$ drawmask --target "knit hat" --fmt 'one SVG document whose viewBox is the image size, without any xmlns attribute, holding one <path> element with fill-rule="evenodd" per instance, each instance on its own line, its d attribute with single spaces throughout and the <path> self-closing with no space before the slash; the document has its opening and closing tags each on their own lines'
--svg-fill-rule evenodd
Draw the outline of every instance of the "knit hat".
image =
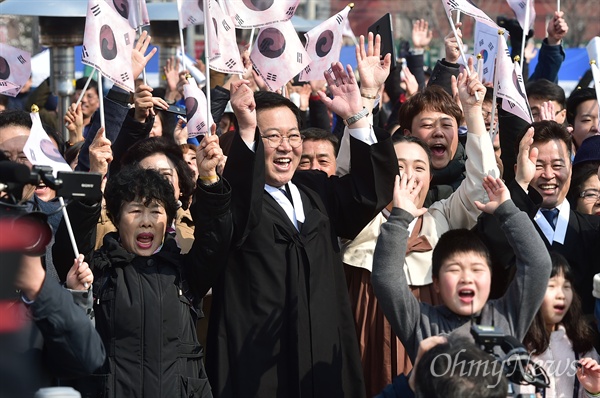
<svg viewBox="0 0 600 398">
<path fill-rule="evenodd" d="M 573 165 L 590 161 L 600 161 L 600 135 L 595 135 L 589 137 L 583 141 L 581 145 L 577 151 L 573 163 Z"/>
</svg>

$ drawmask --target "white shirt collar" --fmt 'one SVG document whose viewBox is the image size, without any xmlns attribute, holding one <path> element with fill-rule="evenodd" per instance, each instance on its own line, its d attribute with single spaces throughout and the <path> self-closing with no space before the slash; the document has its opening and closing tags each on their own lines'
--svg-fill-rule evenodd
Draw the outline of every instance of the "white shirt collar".
<svg viewBox="0 0 600 398">
<path fill-rule="evenodd" d="M 294 226 L 299 230 L 298 222 L 303 223 L 305 220 L 305 216 L 300 193 L 297 187 L 290 181 L 286 184 L 290 191 L 295 206 L 291 203 L 287 197 L 280 189 L 285 189 L 285 187 L 278 188 L 265 184 L 264 190 L 272 196 L 283 209 Z"/>
<path fill-rule="evenodd" d="M 539 209 L 534 217 L 534 220 L 540 228 L 546 239 L 551 244 L 555 242 L 562 244 L 564 244 L 565 237 L 569 220 L 570 212 L 570 206 L 568 200 L 563 200 L 563 203 L 556 207 L 559 211 L 555 229 L 553 229 L 545 216 L 541 213 L 541 209 Z"/>
</svg>

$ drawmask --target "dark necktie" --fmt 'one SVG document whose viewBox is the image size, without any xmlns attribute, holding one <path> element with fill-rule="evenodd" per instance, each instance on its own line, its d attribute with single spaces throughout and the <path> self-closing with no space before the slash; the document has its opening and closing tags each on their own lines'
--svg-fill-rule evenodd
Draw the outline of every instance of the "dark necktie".
<svg viewBox="0 0 600 398">
<path fill-rule="evenodd" d="M 279 188 L 279 189 L 288 199 L 294 208 L 294 205 L 291 193 L 287 184 L 286 183 L 285 188 L 283 187 Z"/>
<path fill-rule="evenodd" d="M 541 211 L 544 216 L 547 220 L 553 229 L 555 229 L 556 223 L 558 217 L 559 211 L 559 210 L 555 208 L 553 209 L 541 209 Z"/>
</svg>

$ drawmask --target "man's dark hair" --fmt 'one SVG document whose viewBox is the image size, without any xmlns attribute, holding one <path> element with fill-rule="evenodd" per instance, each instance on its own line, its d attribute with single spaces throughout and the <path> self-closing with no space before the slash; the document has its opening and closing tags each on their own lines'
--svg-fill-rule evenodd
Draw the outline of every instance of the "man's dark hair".
<svg viewBox="0 0 600 398">
<path fill-rule="evenodd" d="M 339 149 L 339 138 L 332 133 L 320 128 L 310 127 L 302 130 L 301 133 L 304 137 L 304 141 L 327 141 L 333 146 L 334 152 L 335 157 L 337 157 Z"/>
<path fill-rule="evenodd" d="M 256 109 L 257 113 L 263 110 L 267 110 L 282 107 L 286 107 L 290 109 L 296 118 L 299 128 L 303 127 L 301 122 L 300 111 L 298 107 L 292 102 L 288 99 L 279 94 L 273 92 L 267 91 L 259 91 L 254 93 L 254 97 L 256 105 Z"/>
<path fill-rule="evenodd" d="M 465 336 L 450 335 L 446 343 L 438 344 L 425 353 L 417 364 L 415 371 L 415 392 L 417 397 L 442 398 L 506 398 L 508 390 L 508 382 L 503 373 L 503 365 L 489 354 L 480 349 Z"/>
<path fill-rule="evenodd" d="M 515 153 L 519 153 L 519 144 L 525 134 L 530 127 L 534 127 L 534 134 L 533 139 L 534 143 L 546 143 L 555 140 L 561 141 L 566 145 L 569 161 L 571 160 L 572 150 L 571 146 L 572 142 L 572 138 L 566 128 L 554 121 L 538 121 L 540 122 L 535 122 L 527 126 L 517 139 L 515 145 Z"/>
<path fill-rule="evenodd" d="M 577 109 L 579 105 L 583 102 L 590 100 L 597 100 L 596 93 L 595 89 L 591 88 L 578 88 L 572 92 L 567 102 L 567 122 L 573 126 L 575 119 L 577 115 Z"/>
<path fill-rule="evenodd" d="M 546 79 L 539 79 L 532 81 L 530 81 L 525 85 L 527 97 L 533 99 L 548 101 L 555 101 L 560 105 L 563 110 L 566 106 L 566 98 L 564 90 L 558 85 Z"/>
<path fill-rule="evenodd" d="M 184 159 L 181 147 L 172 140 L 166 137 L 150 137 L 141 140 L 132 145 L 122 158 L 121 167 L 137 164 L 147 157 L 162 153 L 174 164 L 178 175 L 182 206 L 185 210 L 195 189 L 195 184 L 191 170 Z"/>
<path fill-rule="evenodd" d="M 88 79 L 88 77 L 83 77 L 76 80 L 75 89 L 78 90 L 83 90 Z M 99 93 L 98 84 L 96 80 L 95 79 L 91 79 L 89 84 L 86 90 L 93 89 L 95 90 L 97 94 Z"/>
<path fill-rule="evenodd" d="M 0 113 L 0 128 L 10 126 L 17 126 L 26 128 L 31 129 L 32 125 L 32 121 L 30 116 L 27 112 L 20 110 L 8 110 Z"/>
<path fill-rule="evenodd" d="M 579 196 L 586 181 L 591 177 L 597 175 L 600 165 L 600 161 L 591 161 L 589 162 L 584 162 L 573 165 L 572 170 L 571 182 L 569 190 L 566 197 L 572 209 L 576 209 Z"/>
<path fill-rule="evenodd" d="M 0 106 L 4 106 L 6 108 L 8 107 L 9 101 L 9 97 L 4 95 L 1 95 L 0 93 Z"/>
<path fill-rule="evenodd" d="M 493 102 L 493 90 L 489 89 L 487 89 L 485 94 L 484 96 L 483 103 L 489 102 L 489 103 Z"/>
<path fill-rule="evenodd" d="M 424 110 L 428 110 L 440 112 L 452 116 L 456 121 L 459 126 L 463 116 L 461 109 L 447 92 L 439 86 L 433 86 L 429 86 L 415 94 L 402 104 L 399 111 L 399 123 L 402 130 L 406 129 L 411 131 L 413 118 Z"/>
<path fill-rule="evenodd" d="M 430 174 L 432 171 L 432 155 L 431 150 L 427 144 L 419 138 L 412 136 L 406 136 L 398 129 L 392 136 L 392 142 L 393 144 L 405 142 L 408 143 L 414 143 L 420 146 L 425 152 L 427 156 L 430 170 Z"/>
<path fill-rule="evenodd" d="M 178 206 L 174 197 L 174 189 L 170 182 L 162 175 L 154 169 L 144 169 L 138 166 L 132 167 L 123 167 L 116 175 L 112 176 L 108 179 L 104 195 L 105 196 L 107 213 L 114 225 L 118 227 L 121 217 L 121 210 L 124 204 L 131 202 L 137 199 L 143 202 L 145 206 L 149 206 L 151 202 L 155 200 L 163 206 L 167 215 L 167 227 L 171 224 L 176 215 Z"/>
<path fill-rule="evenodd" d="M 491 260 L 488 248 L 478 236 L 476 233 L 466 229 L 454 229 L 446 232 L 441 236 L 433 251 L 432 258 L 432 274 L 434 278 L 438 278 L 442 264 L 450 257 L 456 254 L 461 254 L 472 253 L 477 254 L 483 257 L 491 271 Z"/>
</svg>

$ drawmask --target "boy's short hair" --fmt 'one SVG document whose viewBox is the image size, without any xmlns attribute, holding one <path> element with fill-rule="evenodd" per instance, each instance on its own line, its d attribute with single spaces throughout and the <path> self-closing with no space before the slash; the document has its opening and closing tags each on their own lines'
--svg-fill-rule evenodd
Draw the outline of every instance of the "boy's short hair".
<svg viewBox="0 0 600 398">
<path fill-rule="evenodd" d="M 526 89 L 527 97 L 529 98 L 547 101 L 555 101 L 560 104 L 563 109 L 566 107 L 566 98 L 564 90 L 558 85 L 546 79 L 538 79 L 533 81 L 529 81 L 526 85 Z"/>
<path fill-rule="evenodd" d="M 491 273 L 491 259 L 489 250 L 480 238 L 472 231 L 465 229 L 454 229 L 446 232 L 441 236 L 433 251 L 432 260 L 432 275 L 435 279 L 439 277 L 439 272 L 444 262 L 453 255 L 459 253 L 474 253 L 482 256 L 485 260 Z"/>
<path fill-rule="evenodd" d="M 577 115 L 577 107 L 583 102 L 590 100 L 597 100 L 595 89 L 589 88 L 578 88 L 572 92 L 567 102 L 567 122 L 573 126 L 575 119 Z"/>
<path fill-rule="evenodd" d="M 447 342 L 435 346 L 423 354 L 414 371 L 416 376 L 415 381 L 416 396 L 429 397 L 462 398 L 503 398 L 507 396 L 508 388 L 508 382 L 503 372 L 503 365 L 489 354 L 480 349 L 465 336 L 450 335 Z"/>
<path fill-rule="evenodd" d="M 412 127 L 412 122 L 415 116 L 425 110 L 437 111 L 452 116 L 456 121 L 459 127 L 463 116 L 462 111 L 450 95 L 442 88 L 434 85 L 435 86 L 429 86 L 413 95 L 400 107 L 399 114 L 399 123 L 402 130 L 406 129 L 411 131 Z"/>
</svg>

